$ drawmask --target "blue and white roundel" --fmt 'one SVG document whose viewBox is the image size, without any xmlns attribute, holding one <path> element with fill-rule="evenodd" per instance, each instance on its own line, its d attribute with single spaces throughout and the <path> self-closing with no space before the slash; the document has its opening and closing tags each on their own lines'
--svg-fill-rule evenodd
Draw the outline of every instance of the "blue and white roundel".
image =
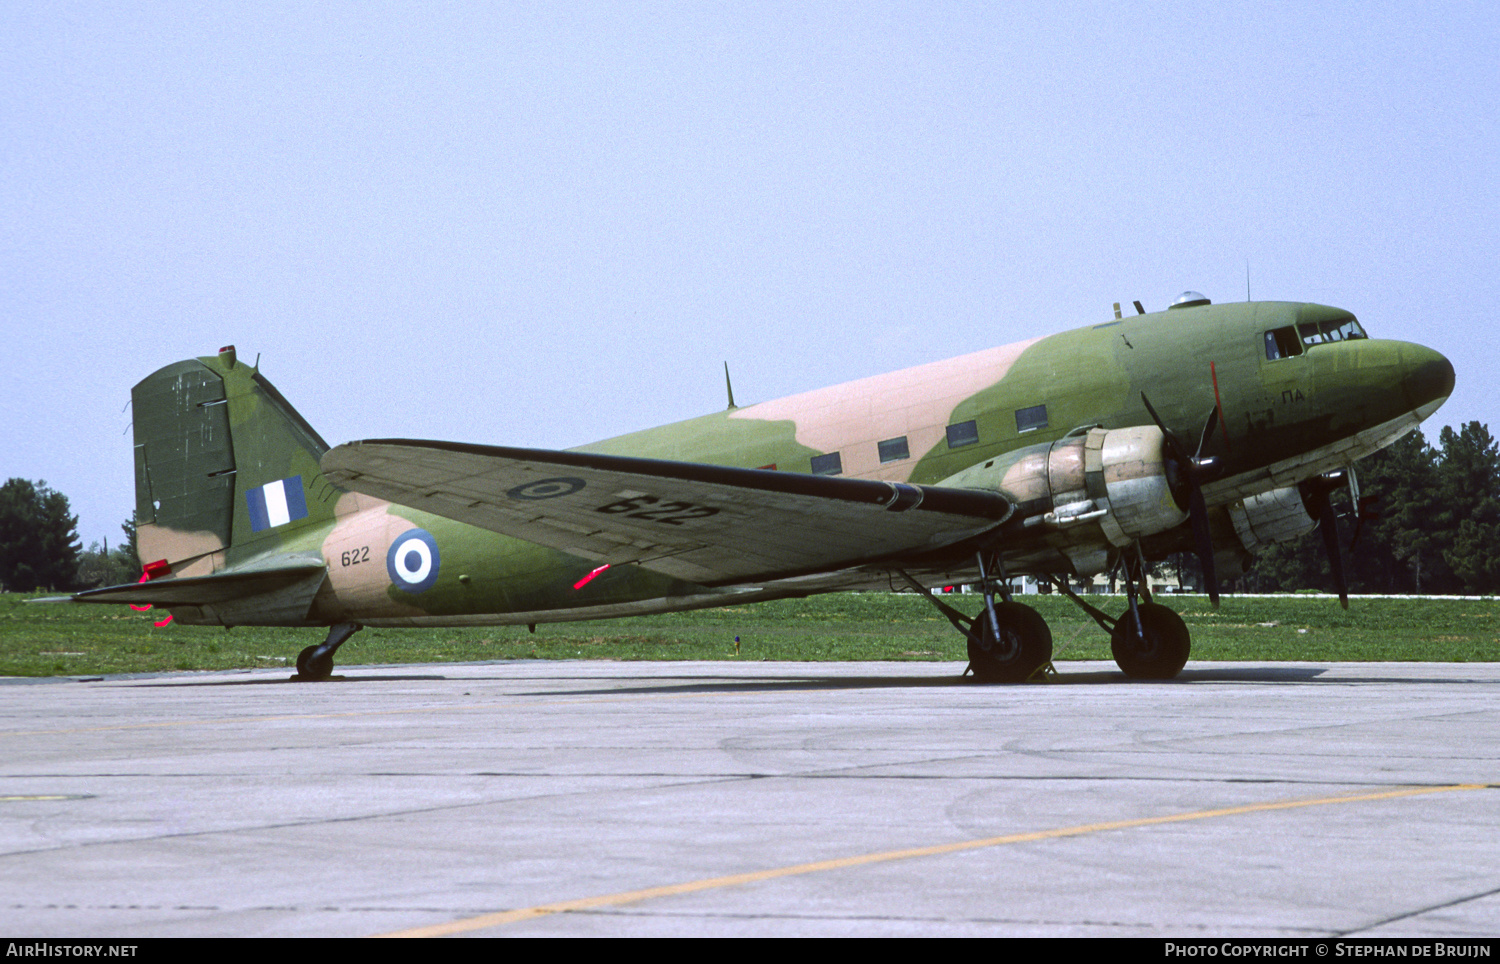
<svg viewBox="0 0 1500 964">
<path fill-rule="evenodd" d="M 437 543 L 430 533 L 420 528 L 404 532 L 393 541 L 387 553 L 387 569 L 390 580 L 398 588 L 411 593 L 422 592 L 432 587 L 437 581 L 440 565 L 440 558 Z"/>
</svg>

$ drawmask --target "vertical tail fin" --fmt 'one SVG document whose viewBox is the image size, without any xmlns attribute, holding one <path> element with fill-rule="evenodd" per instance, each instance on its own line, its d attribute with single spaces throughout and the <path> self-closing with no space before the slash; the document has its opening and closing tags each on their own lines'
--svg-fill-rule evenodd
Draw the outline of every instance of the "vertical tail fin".
<svg viewBox="0 0 1500 964">
<path fill-rule="evenodd" d="M 137 541 L 142 562 L 148 566 L 163 559 L 178 574 L 204 575 L 246 557 L 285 546 L 290 536 L 331 519 L 339 491 L 323 479 L 318 461 L 329 446 L 256 369 L 238 362 L 232 345 L 211 356 L 172 364 L 143 379 L 133 390 L 137 510 Z"/>
</svg>

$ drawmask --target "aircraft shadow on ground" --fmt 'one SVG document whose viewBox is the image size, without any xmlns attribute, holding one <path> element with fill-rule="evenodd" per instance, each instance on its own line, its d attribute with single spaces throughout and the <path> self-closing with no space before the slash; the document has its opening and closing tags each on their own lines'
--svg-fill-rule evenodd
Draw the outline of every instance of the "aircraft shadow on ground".
<svg viewBox="0 0 1500 964">
<path fill-rule="evenodd" d="M 1305 667 L 1249 667 L 1220 670 L 1184 671 L 1175 681 L 1133 681 L 1118 671 L 1062 672 L 1044 682 L 1024 684 L 985 684 L 967 676 L 824 676 L 811 673 L 802 678 L 778 672 L 773 678 L 727 678 L 709 681 L 699 677 L 679 677 L 673 682 L 663 682 L 661 677 L 652 677 L 656 685 L 628 687 L 630 693 L 753 692 L 912 688 L 967 688 L 999 691 L 1082 685 L 1133 685 L 1178 686 L 1201 682 L 1303 683 L 1315 681 L 1324 668 Z M 552 690 L 553 695 L 597 695 L 623 692 L 620 688 L 589 687 Z"/>
<path fill-rule="evenodd" d="M 187 680 L 183 679 L 162 679 L 158 681 L 139 684 L 144 687 L 216 687 L 267 686 L 293 684 L 297 685 L 334 684 L 346 682 L 379 683 L 425 681 L 443 681 L 451 678 L 439 673 L 404 674 L 398 675 L 360 675 L 357 667 L 354 676 L 336 674 L 324 680 L 313 681 L 301 680 L 293 676 L 222 679 Z"/>
<path fill-rule="evenodd" d="M 600 680 L 561 673 L 554 676 L 525 676 L 524 683 L 556 685 L 541 691 L 528 691 L 528 695 L 563 695 L 584 696 L 663 693 L 754 692 L 920 688 L 971 688 L 1001 691 L 1079 685 L 1187 686 L 1199 684 L 1297 684 L 1318 683 L 1359 684 L 1382 683 L 1452 684 L 1470 682 L 1462 679 L 1387 675 L 1376 672 L 1354 676 L 1343 674 L 1325 678 L 1329 667 L 1305 665 L 1223 666 L 1204 665 L 1185 669 L 1176 679 L 1165 681 L 1132 680 L 1117 670 L 1071 671 L 1065 668 L 1044 682 L 1025 684 L 983 684 L 959 674 L 936 676 L 888 675 L 828 676 L 810 669 L 805 675 L 771 671 L 766 676 L 706 678 L 700 675 L 648 676 L 621 675 L 609 678 L 612 685 L 586 685 Z M 484 675 L 449 676 L 441 672 L 389 674 L 355 667 L 318 683 L 374 685 L 445 680 L 461 684 L 522 682 L 502 672 Z M 150 687 L 313 685 L 290 676 L 245 678 L 188 679 L 174 678 L 139 684 Z"/>
</svg>

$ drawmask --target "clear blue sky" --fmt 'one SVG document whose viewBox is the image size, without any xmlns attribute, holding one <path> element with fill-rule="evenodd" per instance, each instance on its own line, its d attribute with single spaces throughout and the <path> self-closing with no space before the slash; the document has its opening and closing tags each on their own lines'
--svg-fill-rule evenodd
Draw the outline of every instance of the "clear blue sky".
<svg viewBox="0 0 1500 964">
<path fill-rule="evenodd" d="M 724 360 L 743 404 L 1099 321 L 1116 300 L 1158 310 L 1188 287 L 1221 301 L 1254 298 L 1319 301 L 1354 310 L 1372 334 L 1428 343 L 1455 361 L 1457 392 L 1427 429 L 1479 419 L 1500 433 L 1500 244 L 1500 8 L 1492 3 L 1226 4 L 713 4 L 163 3 L 11 3 L 0 6 L 0 412 L 0 477 L 42 479 L 71 498 L 85 544 L 118 533 L 133 506 L 128 390 L 158 366 L 235 343 L 331 443 L 389 435 L 561 448 L 722 408 Z"/>
</svg>

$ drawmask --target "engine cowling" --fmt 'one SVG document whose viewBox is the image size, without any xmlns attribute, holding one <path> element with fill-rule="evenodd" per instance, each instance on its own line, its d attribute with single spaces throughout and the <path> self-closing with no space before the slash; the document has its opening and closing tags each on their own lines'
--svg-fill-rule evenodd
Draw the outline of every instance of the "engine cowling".
<svg viewBox="0 0 1500 964">
<path fill-rule="evenodd" d="M 1013 503 L 1024 528 L 1053 530 L 1057 537 L 1048 541 L 1069 559 L 1080 577 L 1106 570 L 1111 549 L 1180 525 L 1188 516 L 1174 501 L 1167 475 L 1162 431 L 1153 425 L 1107 430 L 1100 427 L 1077 431 L 1055 441 L 1021 449 L 973 467 L 945 481 L 942 485 L 986 489 L 1001 493 Z"/>
<path fill-rule="evenodd" d="M 1254 553 L 1265 544 L 1286 542 L 1297 538 L 1316 528 L 1317 520 L 1310 515 L 1298 486 L 1287 486 L 1246 498 L 1229 506 L 1228 511 L 1238 537 L 1245 550 Z"/>
</svg>

